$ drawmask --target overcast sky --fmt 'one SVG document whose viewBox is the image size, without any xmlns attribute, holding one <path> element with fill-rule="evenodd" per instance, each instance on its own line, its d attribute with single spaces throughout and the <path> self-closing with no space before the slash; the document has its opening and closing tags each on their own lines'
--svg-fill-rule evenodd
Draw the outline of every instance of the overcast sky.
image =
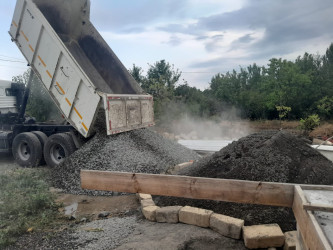
<svg viewBox="0 0 333 250">
<path fill-rule="evenodd" d="M 209 0 L 91 0 L 91 20 L 107 42 L 128 69 L 134 64 L 147 70 L 148 66 L 159 60 L 164 59 L 183 72 L 182 77 L 189 85 L 204 89 L 208 87 L 211 77 L 217 73 L 221 73 L 254 63 L 261 65 L 266 65 L 271 57 L 280 57 L 293 60 L 304 52 L 324 54 L 327 48 L 333 40 L 333 0 L 235 0 L 231 1 Z M 8 32 L 16 0 L 1 0 L 0 5 L 0 79 L 10 80 L 14 76 L 22 73 L 27 69 L 25 60 L 15 45 L 11 42 Z"/>
</svg>

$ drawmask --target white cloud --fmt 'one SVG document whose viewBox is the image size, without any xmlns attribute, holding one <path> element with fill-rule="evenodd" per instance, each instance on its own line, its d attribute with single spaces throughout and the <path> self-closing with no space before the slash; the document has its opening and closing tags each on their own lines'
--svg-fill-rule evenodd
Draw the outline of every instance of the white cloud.
<svg viewBox="0 0 333 250">
<path fill-rule="evenodd" d="M 128 69 L 134 63 L 146 70 L 148 67 L 147 63 L 151 64 L 163 58 L 184 72 L 183 77 L 189 84 L 202 88 L 206 87 L 211 77 L 218 72 L 225 72 L 241 66 L 245 67 L 255 62 L 260 65 L 266 64 L 271 57 L 281 57 L 292 60 L 306 52 L 323 54 L 333 39 L 333 33 L 329 31 L 333 25 L 333 0 L 323 0 L 319 1 L 307 0 L 282 1 L 270 0 L 239 0 L 231 1 L 209 0 L 160 1 L 146 0 L 137 1 L 123 0 L 92 0 L 92 10 L 91 15 L 92 21 L 113 50 Z M 0 1 L 0 54 L 9 55 L 23 59 L 23 57 L 10 39 L 7 33 L 14 8 L 13 1 Z M 23 64 L 11 68 L 11 64 L 0 63 L 0 78 L 9 78 L 25 68 Z"/>
</svg>

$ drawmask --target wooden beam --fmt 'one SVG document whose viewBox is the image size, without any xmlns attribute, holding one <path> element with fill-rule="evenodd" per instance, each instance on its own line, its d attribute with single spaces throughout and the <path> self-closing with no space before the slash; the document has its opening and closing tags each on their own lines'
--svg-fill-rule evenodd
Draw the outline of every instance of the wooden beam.
<svg viewBox="0 0 333 250">
<path fill-rule="evenodd" d="M 298 184 L 296 185 L 300 186 L 302 190 L 310 190 L 314 191 L 312 190 L 323 191 L 333 191 L 333 186 L 331 185 L 310 185 Z"/>
<path fill-rule="evenodd" d="M 305 249 L 332 249 L 315 217 L 312 211 L 307 211 L 303 209 L 303 205 L 308 203 L 300 186 L 295 186 L 293 210 L 295 217 L 297 221 L 299 231 L 303 240 L 303 244 L 305 245 Z"/>
<path fill-rule="evenodd" d="M 310 203 L 306 203 L 302 205 L 305 210 L 316 211 L 329 212 L 333 212 L 333 206 L 331 205 L 326 205 Z"/>
<path fill-rule="evenodd" d="M 202 199 L 222 201 L 242 203 L 288 207 L 292 207 L 294 192 L 294 184 L 274 183 L 249 181 L 222 179 L 193 177 L 183 176 L 143 174 L 116 172 L 101 171 L 81 170 L 81 185 L 83 189 L 111 191 L 134 193 L 145 193 L 155 195 L 170 196 L 197 199 Z"/>
</svg>

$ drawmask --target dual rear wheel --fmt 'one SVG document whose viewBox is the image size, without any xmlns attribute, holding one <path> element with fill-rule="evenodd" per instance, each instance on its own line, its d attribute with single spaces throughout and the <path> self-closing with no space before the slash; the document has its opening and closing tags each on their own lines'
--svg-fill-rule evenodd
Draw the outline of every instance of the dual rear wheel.
<svg viewBox="0 0 333 250">
<path fill-rule="evenodd" d="M 59 165 L 64 159 L 76 151 L 76 147 L 72 138 L 70 134 L 64 133 L 55 134 L 48 137 L 42 132 L 38 131 L 34 131 L 32 132 L 27 132 L 19 134 L 15 137 L 12 146 L 12 150 L 15 160 L 20 166 L 25 167 L 36 167 L 40 165 L 45 165 L 52 167 Z"/>
</svg>

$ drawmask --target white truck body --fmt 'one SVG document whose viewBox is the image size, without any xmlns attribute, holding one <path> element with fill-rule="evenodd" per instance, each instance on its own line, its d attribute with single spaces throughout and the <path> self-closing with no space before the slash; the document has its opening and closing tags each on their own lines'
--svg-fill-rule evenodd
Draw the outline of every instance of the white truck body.
<svg viewBox="0 0 333 250">
<path fill-rule="evenodd" d="M 89 20 L 89 11 L 90 4 L 89 0 L 56 0 L 52 1 L 34 0 L 17 0 L 13 18 L 9 33 L 34 71 L 38 76 L 69 123 L 81 134 L 85 137 L 89 137 L 93 131 L 93 127 L 99 108 L 102 107 L 105 111 L 107 130 L 108 135 L 154 125 L 153 102 L 151 95 L 146 95 L 131 76 L 94 27 Z"/>
<path fill-rule="evenodd" d="M 0 114 L 17 113 L 16 98 L 14 95 L 13 97 L 10 90 L 11 88 L 11 83 L 10 81 L 6 81 L 0 80 Z"/>
</svg>

